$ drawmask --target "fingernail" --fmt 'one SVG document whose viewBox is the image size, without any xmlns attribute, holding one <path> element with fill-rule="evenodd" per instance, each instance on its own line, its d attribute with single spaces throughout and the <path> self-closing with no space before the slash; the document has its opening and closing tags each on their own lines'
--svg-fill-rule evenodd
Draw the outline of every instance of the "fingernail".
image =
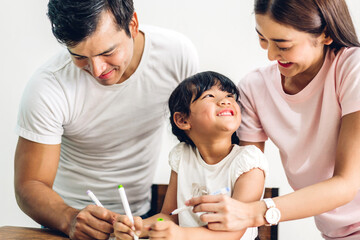
<svg viewBox="0 0 360 240">
<path fill-rule="evenodd" d="M 188 199 L 186 202 L 185 200 L 185 205 L 189 205 L 190 201 Z"/>
<path fill-rule="evenodd" d="M 140 236 L 141 235 L 141 231 L 137 231 L 134 233 L 138 236 Z"/>
</svg>

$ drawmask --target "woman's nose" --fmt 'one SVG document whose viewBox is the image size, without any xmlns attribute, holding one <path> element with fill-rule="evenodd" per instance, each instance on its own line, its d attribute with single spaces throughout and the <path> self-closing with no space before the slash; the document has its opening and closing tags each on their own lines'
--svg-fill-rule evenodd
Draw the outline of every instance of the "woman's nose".
<svg viewBox="0 0 360 240">
<path fill-rule="evenodd" d="M 268 55 L 268 59 L 271 61 L 278 60 L 280 56 L 278 50 L 276 46 L 269 44 L 268 49 L 267 47 Z"/>
</svg>

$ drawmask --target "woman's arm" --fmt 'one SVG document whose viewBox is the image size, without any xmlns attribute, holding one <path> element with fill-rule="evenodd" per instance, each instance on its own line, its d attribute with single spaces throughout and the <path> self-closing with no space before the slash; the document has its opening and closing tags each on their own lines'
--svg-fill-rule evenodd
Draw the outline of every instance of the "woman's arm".
<svg viewBox="0 0 360 240">
<path fill-rule="evenodd" d="M 153 239 L 184 239 L 189 240 L 206 239 L 210 240 L 212 239 L 216 240 L 221 239 L 234 239 L 238 240 L 242 237 L 246 230 L 244 229 L 237 231 L 230 232 L 214 231 L 206 227 L 199 227 L 183 228 L 171 223 L 163 222 L 158 222 L 152 226 L 152 230 L 149 236 Z M 246 173 L 242 174 L 237 180 L 234 187 L 233 198 L 244 202 L 248 202 L 255 201 L 260 199 L 262 195 L 264 186 L 264 174 L 262 170 L 255 168 Z M 214 215 L 212 214 L 206 214 L 209 215 Z"/>
<path fill-rule="evenodd" d="M 304 188 L 283 196 L 273 198 L 282 215 L 280 221 L 284 221 L 304 218 L 317 215 L 332 210 L 345 204 L 353 200 L 360 186 L 360 111 L 343 116 L 342 120 L 336 154 L 335 167 L 334 174 L 332 178 Z M 237 230 L 245 227 L 258 226 L 266 224 L 264 217 L 266 207 L 264 201 L 259 201 L 248 203 L 237 201 L 219 196 L 203 196 L 198 198 L 194 198 L 187 202 L 190 205 L 194 205 L 194 212 L 212 211 L 218 213 L 211 217 L 210 214 L 203 215 L 203 221 L 220 222 L 220 224 L 215 224 L 210 225 L 211 229 L 228 230 Z"/>
</svg>

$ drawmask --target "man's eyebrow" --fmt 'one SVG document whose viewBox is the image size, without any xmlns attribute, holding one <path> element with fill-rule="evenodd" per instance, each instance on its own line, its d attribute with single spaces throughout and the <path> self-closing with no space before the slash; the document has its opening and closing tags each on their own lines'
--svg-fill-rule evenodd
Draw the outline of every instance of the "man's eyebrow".
<svg viewBox="0 0 360 240">
<path fill-rule="evenodd" d="M 271 38 L 270 40 L 274 41 L 275 42 L 289 42 L 292 40 L 280 39 Z M 260 36 L 265 37 L 258 31 L 259 30 L 255 28 L 256 31 Z"/>
<path fill-rule="evenodd" d="M 112 51 L 117 47 L 115 46 L 112 47 L 105 51 L 99 54 L 98 54 L 94 56 L 99 56 L 110 53 Z M 67 48 L 68 52 L 72 55 L 74 56 L 86 58 L 86 56 L 81 56 L 83 55 L 76 54 L 72 52 L 71 52 L 69 48 Z"/>
</svg>

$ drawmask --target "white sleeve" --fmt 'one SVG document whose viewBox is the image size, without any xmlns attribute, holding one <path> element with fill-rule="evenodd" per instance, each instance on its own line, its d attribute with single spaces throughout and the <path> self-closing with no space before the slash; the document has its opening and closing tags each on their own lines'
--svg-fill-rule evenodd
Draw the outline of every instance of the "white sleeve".
<svg viewBox="0 0 360 240">
<path fill-rule="evenodd" d="M 64 94 L 59 84 L 51 73 L 45 70 L 39 69 L 32 77 L 25 88 L 19 108 L 17 125 L 15 130 L 18 135 L 32 141 L 45 144 L 57 144 L 61 143 L 61 137 L 63 133 L 63 128 L 66 112 L 68 112 Z"/>
<path fill-rule="evenodd" d="M 169 156 L 169 164 L 172 170 L 178 173 L 179 168 L 179 164 L 183 154 L 184 148 L 185 143 L 182 142 L 178 144 L 170 151 Z"/>
<path fill-rule="evenodd" d="M 253 145 L 248 145 L 250 146 L 245 146 L 243 150 L 240 153 L 234 160 L 232 163 L 231 168 L 231 173 L 230 171 L 231 177 L 232 185 L 233 187 L 235 183 L 239 176 L 255 168 L 258 168 L 264 171 L 265 177 L 267 177 L 268 173 L 268 162 L 265 156 L 260 149 Z"/>
</svg>

